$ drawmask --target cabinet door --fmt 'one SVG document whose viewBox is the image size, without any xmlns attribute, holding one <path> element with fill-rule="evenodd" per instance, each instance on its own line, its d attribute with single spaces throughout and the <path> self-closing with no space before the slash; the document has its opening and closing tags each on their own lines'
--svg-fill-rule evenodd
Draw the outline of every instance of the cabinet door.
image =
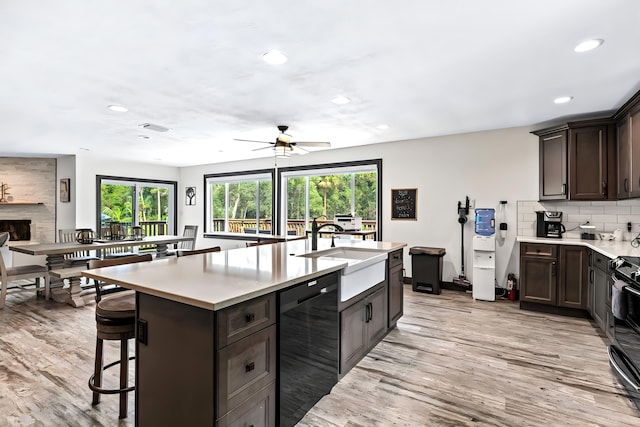
<svg viewBox="0 0 640 427">
<path fill-rule="evenodd" d="M 556 260 L 551 258 L 545 257 L 523 256 L 521 259 L 520 271 L 521 279 L 521 300 L 526 301 L 545 304 L 555 305 L 557 301 L 557 278 L 556 274 L 557 266 Z"/>
<path fill-rule="evenodd" d="M 606 302 L 607 282 L 607 274 L 603 271 L 599 269 L 594 269 L 594 288 L 593 317 L 602 331 L 606 332 L 606 324 L 607 320 L 606 316 L 607 308 Z"/>
<path fill-rule="evenodd" d="M 558 284 L 558 306 L 568 307 L 580 309 L 585 309 L 587 306 L 587 285 L 588 263 L 588 248 L 577 246 L 562 245 L 560 248 L 560 260 L 561 272 Z"/>
<path fill-rule="evenodd" d="M 546 135 L 540 137 L 540 145 L 539 154 L 540 158 L 539 185 L 539 196 L 540 200 L 567 199 L 567 140 L 566 131 L 560 131 Z"/>
<path fill-rule="evenodd" d="M 343 310 L 340 315 L 341 329 L 340 344 L 340 371 L 342 375 L 349 370 L 358 361 L 360 357 L 367 349 L 367 342 L 365 316 L 365 300 L 362 300 Z"/>
<path fill-rule="evenodd" d="M 366 299 L 369 313 L 368 321 L 366 321 L 368 342 L 367 347 L 373 347 L 383 338 L 387 330 L 387 320 L 388 314 L 386 289 L 382 287 Z"/>
<path fill-rule="evenodd" d="M 389 305 L 388 312 L 388 327 L 391 328 L 395 327 L 398 319 L 402 316 L 403 312 L 403 272 L 402 265 L 398 265 L 389 269 L 388 288 L 388 301 Z"/>
<path fill-rule="evenodd" d="M 618 161 L 617 167 L 618 169 L 618 185 L 617 198 L 620 199 L 628 198 L 630 193 L 631 179 L 631 145 L 629 127 L 629 121 L 628 116 L 617 124 L 617 131 Z"/>
<path fill-rule="evenodd" d="M 594 126 L 589 127 L 570 129 L 568 142 L 570 181 L 569 199 L 574 200 L 604 200 L 608 199 L 607 166 L 607 126 Z"/>
<path fill-rule="evenodd" d="M 640 107 L 636 107 L 629 115 L 629 136 L 631 147 L 631 167 L 630 190 L 630 197 L 640 197 Z"/>
</svg>

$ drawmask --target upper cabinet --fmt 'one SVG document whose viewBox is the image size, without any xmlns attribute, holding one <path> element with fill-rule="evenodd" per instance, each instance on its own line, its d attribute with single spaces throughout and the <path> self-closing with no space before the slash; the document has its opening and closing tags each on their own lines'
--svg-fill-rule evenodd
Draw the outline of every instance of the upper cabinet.
<svg viewBox="0 0 640 427">
<path fill-rule="evenodd" d="M 616 120 L 618 153 L 617 158 L 618 177 L 617 194 L 618 199 L 640 197 L 640 91 L 632 98 L 615 114 L 614 119 Z"/>
<path fill-rule="evenodd" d="M 563 125 L 534 132 L 539 138 L 540 167 L 539 180 L 539 200 L 556 200 L 560 199 L 579 200 L 613 200 L 616 196 L 616 156 L 614 140 L 614 128 L 612 119 L 597 119 L 575 122 L 570 122 Z"/>
</svg>

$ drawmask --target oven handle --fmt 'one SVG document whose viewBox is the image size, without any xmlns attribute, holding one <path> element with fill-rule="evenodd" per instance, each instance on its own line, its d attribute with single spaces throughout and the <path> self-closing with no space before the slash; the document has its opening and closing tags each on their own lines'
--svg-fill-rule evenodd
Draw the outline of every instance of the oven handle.
<svg viewBox="0 0 640 427">
<path fill-rule="evenodd" d="M 619 366 L 615 360 L 613 353 L 617 355 L 622 359 L 623 363 L 627 364 L 625 360 L 626 356 L 615 348 L 612 344 L 608 348 L 608 354 L 610 363 L 616 371 L 636 392 L 640 392 L 640 386 L 632 381 L 622 370 Z"/>
</svg>

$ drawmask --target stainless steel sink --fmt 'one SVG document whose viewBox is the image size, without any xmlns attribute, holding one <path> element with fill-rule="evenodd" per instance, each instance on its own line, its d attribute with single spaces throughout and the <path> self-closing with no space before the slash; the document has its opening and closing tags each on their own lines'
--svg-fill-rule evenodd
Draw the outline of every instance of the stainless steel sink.
<svg viewBox="0 0 640 427">
<path fill-rule="evenodd" d="M 299 255 L 300 257 L 329 259 L 346 261 L 349 264 L 341 271 L 340 296 L 341 301 L 345 301 L 385 280 L 385 261 L 388 256 L 387 252 L 350 247 L 337 247 L 320 251 L 316 251 Z"/>
</svg>

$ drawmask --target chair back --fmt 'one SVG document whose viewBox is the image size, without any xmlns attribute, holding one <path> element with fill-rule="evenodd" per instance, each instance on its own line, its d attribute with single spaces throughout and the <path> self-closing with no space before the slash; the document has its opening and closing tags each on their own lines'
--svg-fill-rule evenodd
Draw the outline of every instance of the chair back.
<svg viewBox="0 0 640 427">
<path fill-rule="evenodd" d="M 64 243 L 77 242 L 77 237 L 79 230 L 77 229 L 59 229 L 59 242 Z M 73 253 L 64 254 L 64 258 L 67 259 L 86 257 L 90 255 L 90 251 L 77 251 Z"/>
<path fill-rule="evenodd" d="M 10 233 L 8 232 L 3 232 L 1 233 L 0 234 L 0 247 L 4 246 L 10 239 Z"/>
<path fill-rule="evenodd" d="M 188 241 L 180 242 L 178 249 L 185 250 L 192 250 L 195 248 L 196 236 L 197 238 L 198 225 L 185 225 L 183 232 L 183 237 L 190 237 L 193 239 Z"/>
<path fill-rule="evenodd" d="M 147 254 L 143 255 L 136 255 L 124 257 L 89 261 L 89 269 L 99 268 L 112 266 L 128 264 L 141 262 L 152 261 L 153 258 L 151 254 Z M 115 284 L 108 283 L 106 282 L 96 281 L 96 302 L 99 302 L 104 295 L 111 293 L 120 291 L 125 289 Z"/>
<path fill-rule="evenodd" d="M 214 252 L 218 252 L 222 251 L 220 246 L 216 246 L 214 247 L 207 248 L 195 250 L 182 250 L 182 249 L 177 251 L 176 254 L 179 257 L 201 254 Z"/>
</svg>

